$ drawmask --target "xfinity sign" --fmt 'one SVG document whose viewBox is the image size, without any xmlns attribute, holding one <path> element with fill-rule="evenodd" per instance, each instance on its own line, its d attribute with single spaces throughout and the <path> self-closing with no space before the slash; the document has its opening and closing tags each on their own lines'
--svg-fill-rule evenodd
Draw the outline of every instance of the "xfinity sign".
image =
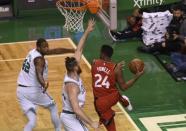
<svg viewBox="0 0 186 131">
<path fill-rule="evenodd" d="M 157 5 L 162 5 L 162 4 L 164 0 L 133 0 L 134 2 L 134 7 L 136 7 L 140 8 L 144 6 Z"/>
</svg>

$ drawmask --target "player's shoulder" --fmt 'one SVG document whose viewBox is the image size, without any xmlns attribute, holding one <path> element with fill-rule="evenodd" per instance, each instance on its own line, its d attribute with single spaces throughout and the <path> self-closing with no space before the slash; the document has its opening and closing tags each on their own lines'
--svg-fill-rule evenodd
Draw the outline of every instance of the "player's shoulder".
<svg viewBox="0 0 186 131">
<path fill-rule="evenodd" d="M 90 64 L 95 65 L 101 60 L 97 59 L 93 59 L 92 63 Z"/>
<path fill-rule="evenodd" d="M 75 83 L 79 85 L 79 84 L 81 81 L 81 79 L 79 79 L 79 81 L 74 79 L 70 77 L 66 74 L 64 78 L 64 82 L 67 83 Z"/>
<path fill-rule="evenodd" d="M 29 53 L 33 58 L 40 57 L 42 56 L 40 52 L 39 53 L 36 49 L 32 49 Z"/>
<path fill-rule="evenodd" d="M 110 61 L 106 62 L 112 66 L 116 66 L 118 64 L 116 62 L 112 61 Z"/>
</svg>

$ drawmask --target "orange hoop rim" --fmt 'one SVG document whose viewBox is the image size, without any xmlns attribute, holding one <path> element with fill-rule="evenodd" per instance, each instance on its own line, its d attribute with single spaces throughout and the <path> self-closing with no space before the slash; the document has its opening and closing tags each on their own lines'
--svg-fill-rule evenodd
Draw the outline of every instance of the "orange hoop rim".
<svg viewBox="0 0 186 131">
<path fill-rule="evenodd" d="M 61 7 L 67 10 L 72 10 L 79 11 L 83 11 L 87 10 L 87 1 L 85 0 L 60 0 L 56 2 L 57 7 Z M 64 4 L 61 4 L 66 2 L 79 2 L 83 3 L 83 6 L 79 7 L 66 7 L 62 5 Z"/>
</svg>

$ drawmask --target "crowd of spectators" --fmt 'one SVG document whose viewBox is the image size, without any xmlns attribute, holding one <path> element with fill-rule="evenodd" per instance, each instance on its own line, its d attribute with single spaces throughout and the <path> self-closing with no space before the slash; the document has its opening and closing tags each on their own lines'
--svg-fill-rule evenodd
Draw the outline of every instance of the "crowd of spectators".
<svg viewBox="0 0 186 131">
<path fill-rule="evenodd" d="M 155 43 L 149 46 L 143 45 L 138 47 L 137 50 L 144 53 L 148 53 L 156 55 L 159 54 L 164 54 L 170 56 L 171 63 L 166 64 L 167 69 L 171 72 L 176 74 L 177 76 L 181 76 L 186 77 L 186 19 L 185 15 L 186 7 L 186 0 L 182 0 L 182 4 L 171 6 L 170 10 L 173 15 L 173 17 L 169 25 L 166 29 L 167 31 L 164 36 L 165 40 L 166 41 Z M 111 37 L 114 41 L 120 41 L 133 38 L 137 38 L 142 39 L 142 35 L 143 31 L 141 27 L 142 25 L 142 16 L 143 12 L 139 9 L 135 9 L 132 14 L 131 16 L 127 17 L 127 27 L 125 28 L 121 31 L 109 31 L 109 33 Z"/>
</svg>

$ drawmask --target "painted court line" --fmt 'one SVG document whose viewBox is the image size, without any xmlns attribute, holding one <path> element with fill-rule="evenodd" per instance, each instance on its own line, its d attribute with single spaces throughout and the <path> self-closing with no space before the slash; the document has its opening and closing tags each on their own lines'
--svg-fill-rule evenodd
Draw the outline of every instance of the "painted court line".
<svg viewBox="0 0 186 131">
<path fill-rule="evenodd" d="M 172 115 L 160 116 L 148 117 L 140 118 L 140 120 L 143 124 L 147 130 L 152 131 L 162 131 L 161 127 L 177 126 L 176 128 L 168 129 L 168 131 L 171 130 L 173 131 L 174 129 L 175 131 L 179 129 L 181 131 L 186 131 L 186 127 L 182 127 L 183 124 L 186 124 L 184 123 L 180 124 L 176 124 L 176 122 L 181 122 L 185 121 L 186 123 L 186 114 L 180 114 L 176 115 Z M 170 123 L 166 125 L 158 125 L 161 124 L 165 124 L 163 123 L 167 124 L 165 123 Z"/>
<path fill-rule="evenodd" d="M 26 44 L 30 42 L 30 43 L 35 42 L 37 41 L 35 40 L 31 40 L 33 41 L 28 41 L 14 42 L 3 43 L 1 44 L 0 42 L 0 46 L 4 45 L 15 44 Z M 59 38 L 57 39 L 47 39 L 47 41 L 52 41 L 63 40 L 67 40 L 71 38 Z"/>
<path fill-rule="evenodd" d="M 137 131 L 141 131 L 140 130 L 134 122 L 129 115 L 123 108 L 120 103 L 117 103 L 117 105 L 121 110 L 123 113 L 134 127 Z M 82 58 L 89 68 L 90 70 L 91 68 L 91 66 L 87 59 L 86 59 L 84 55 L 82 55 Z M 76 46 L 70 38 L 68 40 L 70 44 L 71 42 L 71 44 L 75 49 L 76 47 Z"/>
</svg>

